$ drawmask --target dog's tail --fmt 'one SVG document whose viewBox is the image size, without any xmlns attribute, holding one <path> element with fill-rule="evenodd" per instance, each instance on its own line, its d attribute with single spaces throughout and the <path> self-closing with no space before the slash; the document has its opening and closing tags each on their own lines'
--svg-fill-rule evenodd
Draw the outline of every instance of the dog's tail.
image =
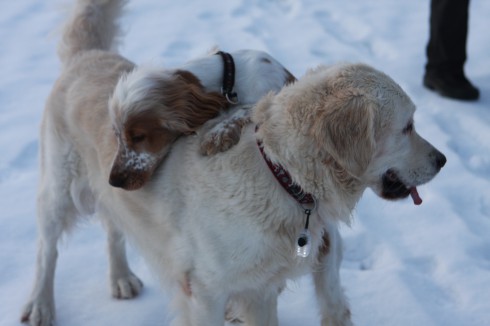
<svg viewBox="0 0 490 326">
<path fill-rule="evenodd" d="M 74 57 L 83 52 L 95 49 L 104 50 L 112 50 L 116 48 L 118 36 L 120 35 L 120 29 L 117 21 L 127 0 L 77 0 L 77 3 L 70 18 L 65 25 L 62 32 L 62 39 L 58 48 L 58 54 L 62 62 L 65 63 L 69 61 Z"/>
</svg>

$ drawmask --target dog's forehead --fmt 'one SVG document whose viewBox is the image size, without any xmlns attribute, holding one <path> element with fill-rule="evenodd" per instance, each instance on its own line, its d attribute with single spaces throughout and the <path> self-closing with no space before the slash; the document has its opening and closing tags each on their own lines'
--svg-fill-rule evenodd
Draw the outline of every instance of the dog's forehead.
<svg viewBox="0 0 490 326">
<path fill-rule="evenodd" d="M 393 118 L 405 121 L 412 118 L 417 108 L 407 93 L 403 90 L 401 86 L 388 76 L 381 72 L 377 72 L 377 77 L 378 77 L 375 88 L 376 97 L 380 100 L 380 104 L 390 111 L 392 112 Z"/>
<path fill-rule="evenodd" d="M 397 130 L 402 130 L 407 127 L 408 123 L 413 123 L 413 118 L 415 110 L 416 109 L 414 104 L 410 102 L 404 101 L 393 101 L 388 109 L 389 113 L 385 115 L 381 111 L 381 119 L 385 121 L 385 122 L 381 124 L 389 128 L 386 129 L 394 131 Z"/>
<path fill-rule="evenodd" d="M 402 122 L 406 123 L 407 120 L 409 120 L 413 119 L 413 116 L 416 110 L 416 106 L 415 105 L 407 94 L 406 94 L 402 91 L 403 93 L 399 94 L 399 99 L 396 101 L 394 101 L 394 105 L 395 115 L 400 118 Z"/>
</svg>

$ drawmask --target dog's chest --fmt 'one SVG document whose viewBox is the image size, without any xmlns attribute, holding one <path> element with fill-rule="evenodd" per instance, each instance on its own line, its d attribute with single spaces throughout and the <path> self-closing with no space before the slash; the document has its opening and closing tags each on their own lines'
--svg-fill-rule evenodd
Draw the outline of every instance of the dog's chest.
<svg viewBox="0 0 490 326">
<path fill-rule="evenodd" d="M 246 227 L 236 225 L 224 233 L 212 237 L 206 236 L 206 241 L 213 239 L 212 251 L 206 250 L 200 257 L 207 266 L 214 265 L 219 279 L 215 280 L 222 284 L 224 278 L 228 281 L 224 282 L 233 286 L 235 291 L 243 290 L 252 284 L 265 287 L 282 284 L 286 279 L 291 279 L 309 272 L 315 263 L 321 243 L 322 231 L 312 229 L 311 252 L 307 257 L 297 256 L 297 238 L 302 230 L 302 226 L 298 227 L 284 228 L 279 227 L 275 230 Z M 205 248 L 206 244 L 202 243 L 198 247 Z"/>
</svg>

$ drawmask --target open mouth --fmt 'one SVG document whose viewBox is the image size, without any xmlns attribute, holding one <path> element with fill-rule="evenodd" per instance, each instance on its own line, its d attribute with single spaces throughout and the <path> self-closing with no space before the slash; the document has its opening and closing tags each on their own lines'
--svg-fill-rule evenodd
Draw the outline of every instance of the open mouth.
<svg viewBox="0 0 490 326">
<path fill-rule="evenodd" d="M 418 193 L 416 186 L 408 186 L 401 181 L 397 173 L 394 170 L 390 169 L 384 173 L 382 177 L 382 192 L 381 197 L 391 200 L 402 199 L 407 197 L 410 195 L 415 205 L 420 205 L 422 202 L 422 200 Z"/>
</svg>

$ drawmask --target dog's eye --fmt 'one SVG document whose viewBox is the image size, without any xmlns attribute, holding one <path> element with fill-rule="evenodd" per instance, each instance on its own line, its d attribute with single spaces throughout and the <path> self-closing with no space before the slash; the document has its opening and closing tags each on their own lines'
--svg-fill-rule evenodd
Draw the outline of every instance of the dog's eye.
<svg viewBox="0 0 490 326">
<path fill-rule="evenodd" d="M 405 128 L 403 129 L 403 133 L 406 134 L 411 134 L 413 130 L 414 126 L 413 127 L 413 122 L 409 122 Z"/>
<path fill-rule="evenodd" d="M 146 135 L 142 134 L 137 134 L 139 135 L 135 135 L 131 136 L 131 142 L 134 144 L 143 142 L 146 138 Z"/>
</svg>

